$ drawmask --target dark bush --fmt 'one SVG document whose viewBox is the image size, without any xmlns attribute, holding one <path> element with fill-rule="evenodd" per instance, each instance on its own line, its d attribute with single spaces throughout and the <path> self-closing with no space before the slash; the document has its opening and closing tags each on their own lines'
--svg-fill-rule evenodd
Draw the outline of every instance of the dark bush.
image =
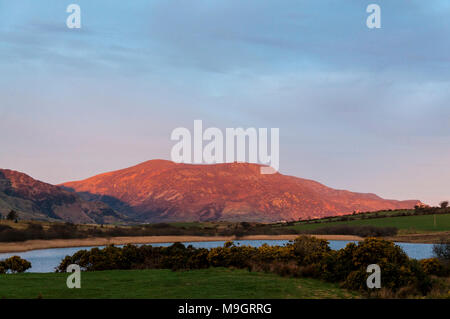
<svg viewBox="0 0 450 319">
<path fill-rule="evenodd" d="M 395 291 L 404 286 L 413 286 L 425 294 L 430 287 L 430 279 L 420 266 L 418 262 L 411 260 L 401 248 L 392 242 L 373 238 L 369 238 L 357 244 L 349 244 L 343 249 L 338 252 L 338 256 L 335 271 L 342 278 L 347 273 L 344 283 L 345 288 L 360 290 L 368 290 L 365 280 L 361 281 L 362 277 L 367 278 L 366 267 L 371 264 L 377 264 L 381 269 L 382 287 Z"/>
<path fill-rule="evenodd" d="M 78 238 L 78 229 L 76 225 L 69 223 L 52 223 L 49 228 L 47 232 L 47 238 L 50 239 L 67 239 Z"/>
<path fill-rule="evenodd" d="M 442 239 L 440 243 L 438 244 L 433 245 L 433 252 L 436 257 L 440 260 L 447 265 L 449 265 L 450 263 L 450 241 L 446 239 Z"/>
<path fill-rule="evenodd" d="M 27 240 L 28 238 L 28 236 L 24 237 L 24 236 L 23 232 L 17 230 L 10 227 L 10 228 L 0 231 L 0 242 L 13 242 Z"/>
<path fill-rule="evenodd" d="M 331 251 L 327 241 L 313 237 L 309 236 L 300 236 L 294 241 L 293 246 L 294 256 L 296 257 L 299 264 L 304 265 L 315 263 L 320 261 L 325 253 Z"/>
<path fill-rule="evenodd" d="M 363 237 L 374 237 L 393 236 L 397 234 L 397 228 L 393 227 L 379 227 L 367 225 L 368 226 L 348 225 L 339 225 L 335 226 L 331 226 L 323 227 L 316 229 L 312 230 L 304 231 L 304 233 L 313 234 L 336 235 L 353 235 Z"/>
<path fill-rule="evenodd" d="M 420 262 L 421 266 L 425 273 L 431 275 L 442 276 L 444 272 L 444 268 L 442 264 L 439 260 L 438 258 L 427 258 L 429 259 L 424 259 L 420 260 Z"/>
<path fill-rule="evenodd" d="M 26 233 L 27 233 L 29 239 L 39 239 L 43 237 L 44 237 L 44 231 L 42 225 L 34 223 L 29 223 L 26 229 Z"/>
<path fill-rule="evenodd" d="M 7 225 L 1 225 L 0 223 L 0 233 L 3 231 L 7 230 L 11 230 L 13 228 Z"/>
<path fill-rule="evenodd" d="M 5 273 L 9 271 L 13 273 L 20 273 L 24 272 L 28 269 L 31 268 L 31 263 L 28 261 L 19 257 L 20 256 L 13 256 L 9 258 L 8 258 L 3 261 L 0 261 L 0 273 Z"/>
</svg>

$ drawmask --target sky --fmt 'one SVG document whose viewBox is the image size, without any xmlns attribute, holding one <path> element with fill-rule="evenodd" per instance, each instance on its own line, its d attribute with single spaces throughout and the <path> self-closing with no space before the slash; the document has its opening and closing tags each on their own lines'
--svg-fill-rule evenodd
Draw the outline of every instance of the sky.
<svg viewBox="0 0 450 319">
<path fill-rule="evenodd" d="M 54 184 L 82 179 L 104 172 L 124 168 L 155 158 L 169 159 L 172 146 L 171 133 L 177 127 L 193 128 L 193 121 L 201 118 L 204 127 L 280 128 L 280 173 L 317 180 L 330 187 L 377 194 L 385 198 L 402 199 L 418 199 L 433 205 L 450 198 L 450 2 L 446 0 L 423 1 L 359 0 L 215 0 L 137 0 L 131 1 L 93 0 L 0 0 L 0 167 L 24 172 L 40 180 Z M 81 7 L 81 29 L 68 29 L 66 7 L 73 2 Z M 373 2 L 381 7 L 381 29 L 368 29 L 366 7 Z"/>
</svg>

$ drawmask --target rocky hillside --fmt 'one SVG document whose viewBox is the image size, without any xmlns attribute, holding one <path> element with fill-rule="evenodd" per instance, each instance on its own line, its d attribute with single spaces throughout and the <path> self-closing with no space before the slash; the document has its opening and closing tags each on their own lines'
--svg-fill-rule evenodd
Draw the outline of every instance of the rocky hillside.
<svg viewBox="0 0 450 319">
<path fill-rule="evenodd" d="M 16 171 L 4 169 L 0 169 L 0 214 L 5 216 L 12 210 L 18 212 L 20 218 L 25 219 L 50 220 L 59 220 L 77 223 L 110 223 L 123 221 L 127 218 L 110 208 L 107 204 L 100 202 L 83 200 L 79 195 L 65 190 L 57 186 L 52 185 L 36 180 L 25 174 Z"/>
<path fill-rule="evenodd" d="M 315 181 L 280 174 L 264 175 L 260 174 L 260 164 L 236 163 L 205 165 L 177 164 L 169 161 L 159 160 L 152 160 L 133 167 L 103 174 L 81 181 L 64 183 L 63 187 L 78 193 L 85 199 L 103 201 L 115 209 L 144 222 L 179 221 L 216 221 L 220 220 L 237 221 L 251 221 L 268 222 L 284 220 L 293 220 L 351 213 L 355 211 L 372 211 L 384 209 L 413 208 L 420 200 L 400 201 L 383 199 L 374 194 L 357 193 L 329 188 Z"/>
</svg>

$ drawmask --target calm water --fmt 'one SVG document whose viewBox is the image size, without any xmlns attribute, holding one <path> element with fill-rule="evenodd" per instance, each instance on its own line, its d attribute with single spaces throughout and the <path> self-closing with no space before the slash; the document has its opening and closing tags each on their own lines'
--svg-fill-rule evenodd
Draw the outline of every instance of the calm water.
<svg viewBox="0 0 450 319">
<path fill-rule="evenodd" d="M 26 252 L 10 253 L 6 253 L 0 254 L 0 260 L 16 255 L 29 261 L 32 263 L 32 268 L 27 271 L 30 272 L 37 272 L 42 273 L 54 271 L 64 257 L 68 255 L 72 255 L 79 250 L 84 249 L 90 249 L 94 247 L 74 247 L 70 248 L 58 248 L 35 250 Z M 432 248 L 433 244 L 395 243 L 398 245 L 412 258 L 418 259 L 429 258 L 433 256 Z M 285 240 L 242 240 L 233 242 L 237 245 L 250 245 L 255 247 L 259 247 L 265 243 L 269 245 L 284 245 L 290 241 Z M 185 246 L 190 245 L 197 248 L 212 248 L 222 246 L 226 242 L 222 241 L 211 241 L 209 242 L 184 242 Z M 345 247 L 350 241 L 329 241 L 330 248 L 337 250 Z M 168 246 L 173 243 L 160 243 L 158 244 L 152 244 L 152 246 Z M 101 248 L 105 246 L 98 246 Z"/>
</svg>

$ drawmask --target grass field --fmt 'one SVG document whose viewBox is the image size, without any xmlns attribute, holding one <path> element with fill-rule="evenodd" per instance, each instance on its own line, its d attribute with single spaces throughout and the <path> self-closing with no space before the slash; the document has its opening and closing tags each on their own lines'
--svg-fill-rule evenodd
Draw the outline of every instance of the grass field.
<svg viewBox="0 0 450 319">
<path fill-rule="evenodd" d="M 370 225 L 382 227 L 395 227 L 399 229 L 399 233 L 418 232 L 431 232 L 446 231 L 450 230 L 450 214 L 438 214 L 434 215 L 426 215 L 410 216 L 392 217 L 369 219 L 362 219 L 346 221 L 314 223 L 308 224 L 303 222 L 290 226 L 285 226 L 288 228 L 293 228 L 299 230 L 310 230 L 329 226 L 344 225 Z M 436 225 L 434 224 L 434 220 L 436 220 Z"/>
<path fill-rule="evenodd" d="M 307 278 L 285 278 L 273 274 L 252 272 L 244 270 L 233 270 L 221 268 L 213 268 L 204 270 L 180 271 L 175 272 L 170 270 L 126 270 L 87 272 L 81 273 L 81 289 L 67 289 L 66 284 L 67 273 L 49 273 L 43 274 L 31 273 L 0 275 L 0 298 L 122 298 L 179 298 L 183 299 L 204 298 L 328 298 L 357 298 L 358 294 L 341 289 L 337 285 Z"/>
</svg>

